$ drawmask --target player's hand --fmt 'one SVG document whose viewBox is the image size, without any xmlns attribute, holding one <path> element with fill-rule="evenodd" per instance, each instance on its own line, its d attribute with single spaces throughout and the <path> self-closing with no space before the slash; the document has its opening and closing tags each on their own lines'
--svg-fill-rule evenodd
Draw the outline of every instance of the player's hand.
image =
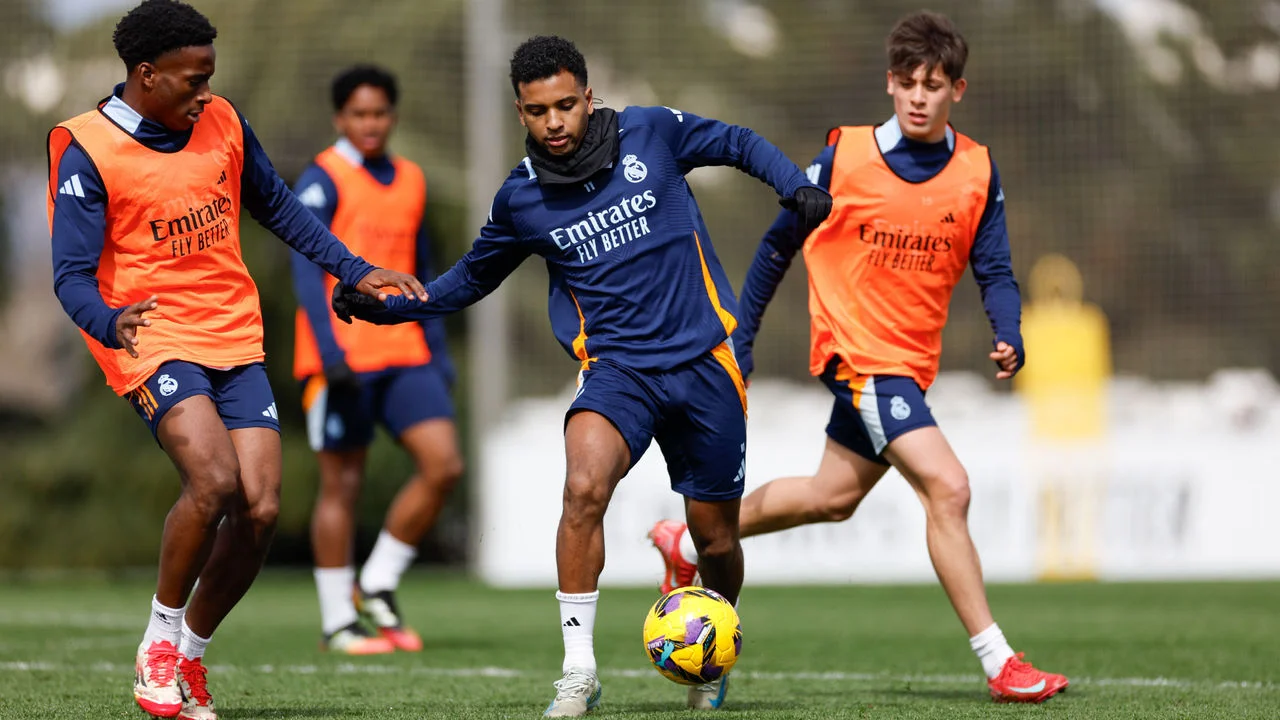
<svg viewBox="0 0 1280 720">
<path fill-rule="evenodd" d="M 1002 380 L 1012 378 L 1019 368 L 1019 357 L 1015 348 L 1004 341 L 1000 341 L 996 345 L 995 350 L 989 354 L 990 359 L 996 363 L 999 368 L 995 379 Z"/>
<path fill-rule="evenodd" d="M 134 358 L 140 357 L 135 348 L 139 345 L 136 335 L 137 328 L 150 326 L 150 321 L 143 317 L 144 313 L 154 310 L 158 307 L 157 297 L 153 296 L 148 299 L 128 306 L 116 319 L 116 337 L 118 344 Z"/>
<path fill-rule="evenodd" d="M 806 237 L 824 221 L 832 210 L 832 198 L 829 193 L 816 186 L 807 185 L 799 188 L 792 197 L 780 199 L 779 203 L 783 208 L 791 210 L 797 214 L 799 221 L 798 231 Z"/>
<path fill-rule="evenodd" d="M 353 393 L 359 391 L 361 385 L 359 377 L 344 359 L 327 364 L 323 368 L 323 374 L 330 392 L 337 394 L 346 393 Z"/>
<path fill-rule="evenodd" d="M 352 324 L 352 317 L 363 317 L 366 311 L 382 310 L 384 306 L 382 301 L 374 297 L 370 296 L 342 283 L 337 283 L 334 288 L 331 300 L 331 306 L 336 316 L 345 323 Z"/>
<path fill-rule="evenodd" d="M 380 301 L 385 301 L 388 296 L 387 292 L 382 291 L 383 288 L 397 288 L 405 298 L 427 300 L 427 294 L 424 287 L 418 278 L 412 275 L 383 268 L 376 268 L 361 279 L 354 288 L 361 293 L 376 298 Z"/>
</svg>

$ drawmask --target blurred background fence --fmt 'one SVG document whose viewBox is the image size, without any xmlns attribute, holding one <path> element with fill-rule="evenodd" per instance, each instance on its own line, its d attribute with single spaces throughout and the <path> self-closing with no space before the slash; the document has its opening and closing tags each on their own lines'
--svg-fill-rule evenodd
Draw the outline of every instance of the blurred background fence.
<svg viewBox="0 0 1280 720">
<path fill-rule="evenodd" d="M 1273 0 L 944 0 L 929 5 L 951 16 L 970 42 L 969 90 L 953 115 L 955 127 L 991 147 L 1004 182 L 1015 269 L 1025 282 L 1033 261 L 1050 252 L 1067 256 L 1081 268 L 1084 296 L 1108 317 L 1115 373 L 1158 381 L 1203 381 L 1222 368 L 1260 368 L 1274 375 L 1280 360 L 1280 3 Z M 653 0 L 632 3 L 464 0 L 207 0 L 196 3 L 219 28 L 216 90 L 243 110 L 281 174 L 290 182 L 333 137 L 327 83 L 338 70 L 353 62 L 377 61 L 398 73 L 403 88 L 395 149 L 425 167 L 438 267 L 447 267 L 469 247 L 490 196 L 522 154 L 523 133 L 511 107 L 504 62 L 520 39 L 551 32 L 573 38 L 586 56 L 596 97 L 611 106 L 660 104 L 753 127 L 804 167 L 819 150 L 830 126 L 882 122 L 893 112 L 884 90 L 883 37 L 896 19 L 919 6 L 900 0 Z M 112 396 L 52 293 L 44 204 L 45 134 L 54 123 L 90 108 L 124 77 L 109 40 L 114 22 L 132 3 L 118 0 L 6 0 L 0 13 L 0 310 L 0 567 L 151 565 L 164 516 L 178 489 L 173 469 L 126 403 Z M 494 426 L 513 401 L 562 393 L 577 371 L 552 339 L 545 314 L 546 278 L 539 262 L 528 262 L 497 298 L 448 322 L 460 382 L 460 421 L 471 438 Z M 306 447 L 296 386 L 290 377 L 293 303 L 286 246 L 246 220 L 243 249 L 262 291 L 270 369 L 286 434 L 284 508 L 272 562 L 308 562 L 306 529 L 316 482 L 314 460 Z M 739 287 L 761 234 L 778 210 L 771 191 L 732 169 L 702 169 L 690 177 L 729 277 Z M 807 355 L 806 284 L 799 264 L 780 289 L 756 348 L 757 376 L 804 381 Z M 988 372 L 990 334 L 974 284 L 966 278 L 956 291 L 942 359 L 944 370 Z M 382 511 L 411 466 L 384 437 L 373 452 L 361 510 L 362 550 L 376 532 Z M 427 560 L 464 563 L 474 494 L 462 490 L 423 547 Z"/>
</svg>

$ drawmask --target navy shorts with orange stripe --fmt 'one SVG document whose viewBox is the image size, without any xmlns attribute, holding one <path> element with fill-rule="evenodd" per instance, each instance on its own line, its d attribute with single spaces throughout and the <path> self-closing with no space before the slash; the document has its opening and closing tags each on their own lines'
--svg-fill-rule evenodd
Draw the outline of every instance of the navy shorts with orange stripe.
<svg viewBox="0 0 1280 720">
<path fill-rule="evenodd" d="M 853 371 L 838 358 L 832 358 L 820 378 L 836 397 L 826 432 L 835 442 L 872 461 L 888 465 L 883 453 L 890 442 L 910 431 L 937 425 L 925 400 L 925 393 L 912 378 L 892 375 L 862 375 Z"/>
<path fill-rule="evenodd" d="M 180 402 L 195 395 L 206 395 L 213 401 L 226 428 L 230 430 L 254 427 L 280 429 L 276 405 L 264 366 L 261 362 L 225 369 L 215 369 L 180 360 L 172 360 L 164 363 L 140 386 L 127 394 L 127 398 L 155 436 L 160 422 L 166 413 Z"/>
<path fill-rule="evenodd" d="M 746 401 L 740 374 L 731 347 L 727 342 L 701 358 L 666 371 L 637 371 L 606 360 L 593 361 L 580 373 L 577 394 L 566 415 L 566 420 L 579 411 L 593 411 L 605 417 L 615 426 L 628 445 L 632 468 L 655 439 L 667 463 L 672 490 L 690 499 L 714 502 L 741 498 L 744 486 L 746 429 Z"/>
</svg>

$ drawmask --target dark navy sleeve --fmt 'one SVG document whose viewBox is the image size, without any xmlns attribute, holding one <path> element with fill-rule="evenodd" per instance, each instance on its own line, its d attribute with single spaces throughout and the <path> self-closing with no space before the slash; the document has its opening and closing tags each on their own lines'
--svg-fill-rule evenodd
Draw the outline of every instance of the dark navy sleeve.
<svg viewBox="0 0 1280 720">
<path fill-rule="evenodd" d="M 275 170 L 248 123 L 241 114 L 240 118 L 244 135 L 244 162 L 241 193 L 242 204 L 252 217 L 303 255 L 346 284 L 353 286 L 374 269 L 372 265 L 353 254 L 329 232 L 325 225 L 298 200 Z"/>
<path fill-rule="evenodd" d="M 993 160 L 987 204 L 979 224 L 970 258 L 974 277 L 980 289 L 983 304 L 994 334 L 994 342 L 1006 342 L 1017 351 L 1019 369 L 1025 364 L 1025 355 L 1020 327 L 1021 303 L 1019 288 L 1012 269 L 1010 245 L 1005 218 L 1004 192 Z"/>
<path fill-rule="evenodd" d="M 438 369 L 451 385 L 454 380 L 455 370 L 447 346 L 447 340 L 443 320 L 438 317 L 420 320 L 420 322 L 431 356 L 430 364 Z M 418 230 L 416 252 L 418 277 L 426 286 L 435 278 L 434 265 L 431 256 L 432 243 L 425 215 Z"/>
<path fill-rule="evenodd" d="M 121 348 L 116 335 L 116 320 L 125 308 L 111 308 L 103 299 L 96 274 L 106 239 L 106 192 L 96 169 L 78 145 L 71 143 L 60 158 L 57 175 L 59 188 L 67 190 L 55 195 L 51 231 L 51 243 L 55 293 L 65 311 L 80 329 L 107 348 L 117 349 Z"/>
<path fill-rule="evenodd" d="M 806 239 L 798 233 L 796 213 L 783 209 L 763 237 L 747 273 L 739 300 L 738 326 L 733 336 L 734 344 L 741 371 L 745 378 L 754 370 L 752 349 L 765 310 L 790 266 L 795 255 L 802 247 Z M 835 146 L 827 146 L 806 170 L 808 180 L 825 189 L 829 189 Z"/>
<path fill-rule="evenodd" d="M 488 220 L 472 247 L 454 266 L 426 286 L 428 298 L 426 302 L 410 300 L 398 295 L 387 297 L 384 310 L 372 314 L 366 319 L 376 324 L 392 324 L 438 317 L 456 312 L 477 302 L 498 287 L 531 253 L 531 248 L 520 240 L 507 202 L 512 189 L 510 185 L 504 185 L 495 198 Z"/>
<path fill-rule="evenodd" d="M 296 298 L 311 326 L 323 366 L 329 366 L 345 360 L 345 352 L 339 344 L 333 331 L 329 295 L 326 291 L 324 270 L 294 249 L 291 253 L 291 270 Z M 317 165 L 313 164 L 306 168 L 295 185 L 297 198 L 327 227 L 331 225 L 338 200 L 337 188 L 327 173 Z"/>
<path fill-rule="evenodd" d="M 733 166 L 770 185 L 782 198 L 791 197 L 799 187 L 810 184 L 805 175 L 775 146 L 763 137 L 750 129 L 664 107 L 628 108 L 625 113 L 640 113 L 671 150 L 683 173 L 702 166 Z"/>
</svg>

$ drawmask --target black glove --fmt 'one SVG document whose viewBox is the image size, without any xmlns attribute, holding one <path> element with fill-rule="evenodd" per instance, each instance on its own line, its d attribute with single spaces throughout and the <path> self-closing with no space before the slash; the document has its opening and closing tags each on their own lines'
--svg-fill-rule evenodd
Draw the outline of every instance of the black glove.
<svg viewBox="0 0 1280 720">
<path fill-rule="evenodd" d="M 385 307 L 383 303 L 376 298 L 364 294 L 352 287 L 339 282 L 335 287 L 332 295 L 331 306 L 337 317 L 347 324 L 351 324 L 353 317 L 362 318 L 367 310 L 379 310 Z"/>
<path fill-rule="evenodd" d="M 360 387 L 359 377 L 347 363 L 345 359 L 326 364 L 323 369 L 323 373 L 330 392 L 337 393 L 358 391 Z"/>
<path fill-rule="evenodd" d="M 832 208 L 832 197 L 825 191 L 817 186 L 808 185 L 798 188 L 791 198 L 782 198 L 779 202 L 783 208 L 794 211 L 797 215 L 799 220 L 798 230 L 805 238 L 824 221 L 830 213 Z"/>
</svg>

